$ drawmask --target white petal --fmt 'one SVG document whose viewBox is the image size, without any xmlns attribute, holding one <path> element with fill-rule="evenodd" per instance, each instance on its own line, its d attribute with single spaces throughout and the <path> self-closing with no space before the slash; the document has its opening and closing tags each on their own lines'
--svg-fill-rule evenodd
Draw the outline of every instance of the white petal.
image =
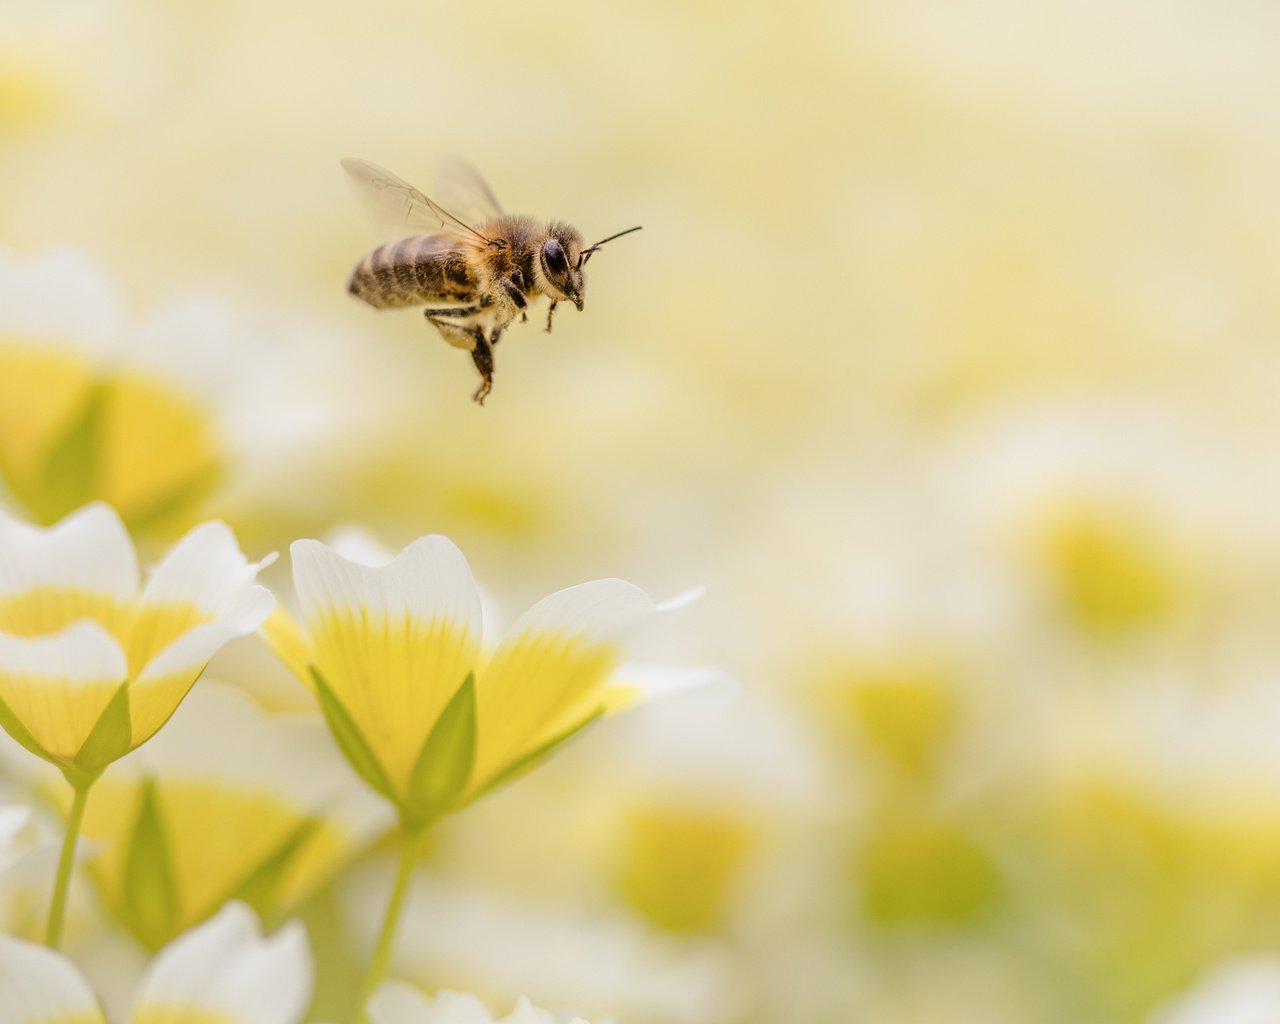
<svg viewBox="0 0 1280 1024">
<path fill-rule="evenodd" d="M 271 563 L 273 555 L 259 563 L 250 563 L 240 549 L 234 534 L 224 523 L 213 521 L 196 526 L 180 540 L 153 571 L 143 593 L 143 603 L 155 605 L 193 603 L 205 614 L 220 615 L 236 602 L 252 583 L 260 569 Z"/>
<path fill-rule="evenodd" d="M 103 503 L 95 502 L 71 514 L 52 527 L 43 528 L 31 526 L 0 511 L 0 598 L 44 586 L 69 588 L 131 600 L 137 595 L 139 579 L 135 550 L 127 531 L 115 510 Z"/>
<path fill-rule="evenodd" d="M 612 684 L 636 691 L 636 701 L 643 702 L 661 699 L 678 694 L 697 692 L 700 696 L 710 699 L 734 699 L 742 693 L 741 682 L 725 670 L 713 667 L 681 667 L 622 665 L 612 675 Z"/>
<path fill-rule="evenodd" d="M 103 355 L 116 340 L 123 322 L 122 304 L 117 290 L 87 256 L 77 250 L 51 247 L 24 259 L 0 247 L 0 335 L 16 336 L 76 347 L 92 355 Z"/>
<path fill-rule="evenodd" d="M 434 1006 L 435 1016 L 434 1020 L 441 1024 L 490 1024 L 493 1018 L 486 1007 L 476 996 L 445 990 L 437 993 Z"/>
<path fill-rule="evenodd" d="M 473 996 L 443 990 L 431 999 L 414 986 L 401 982 L 393 981 L 382 984 L 366 1007 L 372 1024 L 493 1024 L 493 1018 L 480 1000 Z"/>
<path fill-rule="evenodd" d="M 244 904 L 232 902 L 210 920 L 179 937 L 157 955 L 142 982 L 132 1015 L 136 1017 L 150 1007 L 165 1007 L 192 1013 L 222 1014 L 238 1024 L 297 1024 L 309 1003 L 313 982 L 313 968 L 304 930 L 297 924 L 287 926 L 268 939 L 260 936 L 255 916 Z"/>
<path fill-rule="evenodd" d="M 512 1012 L 505 1020 L 505 1024 L 553 1024 L 552 1015 L 547 1011 L 534 1007 L 527 997 L 521 996 Z"/>
<path fill-rule="evenodd" d="M 122 361 L 128 365 L 159 376 L 188 394 L 214 406 L 220 405 L 244 380 L 247 368 L 261 357 L 261 339 L 248 335 L 226 306 L 210 300 L 190 300 L 160 309 L 122 342 Z"/>
<path fill-rule="evenodd" d="M 31 808 L 21 805 L 0 806 L 0 862 L 5 861 L 5 852 L 9 850 L 20 832 L 25 828 L 31 817 Z"/>
<path fill-rule="evenodd" d="M 77 968 L 64 956 L 43 946 L 0 935 L 0 1024 L 41 1024 L 66 1019 L 103 1020 L 96 998 Z"/>
<path fill-rule="evenodd" d="M 53 634 L 27 638 L 0 633 L 0 692 L 16 716 L 48 751 L 64 757 L 74 756 L 116 688 L 127 679 L 127 664 L 124 652 L 116 640 L 98 623 L 82 619 Z M 84 690 L 96 687 L 98 700 L 91 700 Z"/>
<path fill-rule="evenodd" d="M 223 609 L 222 618 L 194 627 L 173 641 L 150 660 L 129 689 L 135 727 L 135 746 L 156 731 L 172 713 L 190 686 L 217 652 L 231 640 L 254 632 L 270 614 L 275 605 L 274 596 L 264 587 L 253 585 L 244 590 L 234 605 Z M 180 689 L 174 690 L 175 680 Z"/>
<path fill-rule="evenodd" d="M 1230 960 L 1215 969 L 1188 992 L 1153 1015 L 1151 1024 L 1270 1024 L 1280 1018 L 1280 957 L 1257 955 Z"/>
<path fill-rule="evenodd" d="M 382 984 L 368 1002 L 366 1009 L 371 1024 L 433 1024 L 433 1006 L 431 1000 L 413 986 L 400 982 L 393 981 Z M 478 1024 L 489 1024 L 488 1020 L 482 1020 Z"/>
<path fill-rule="evenodd" d="M 648 594 L 637 586 L 619 579 L 604 579 L 581 584 L 556 592 L 541 600 L 521 616 L 508 631 L 507 636 L 513 639 L 525 632 L 559 632 L 572 636 L 604 642 L 623 642 L 653 619 L 659 610 Z"/>
<path fill-rule="evenodd" d="M 656 609 L 663 612 L 680 610 L 693 604 L 702 599 L 705 594 L 705 587 L 697 585 L 659 604 Z"/>
<path fill-rule="evenodd" d="M 434 534 L 414 541 L 385 566 L 370 567 L 348 560 L 317 540 L 299 540 L 291 546 L 295 586 L 304 618 L 310 622 L 330 608 L 398 617 L 402 614 L 427 621 L 440 615 L 480 639 L 482 625 L 479 598 L 468 563 L 458 548 L 446 538 Z"/>
<path fill-rule="evenodd" d="M 230 640 L 253 633 L 266 619 L 275 607 L 275 598 L 265 587 L 253 585 L 242 591 L 235 603 L 222 609 L 222 615 L 214 621 L 195 626 L 166 646 L 149 661 L 135 683 L 135 688 L 177 673 L 190 670 L 201 670 L 216 653 Z"/>
</svg>

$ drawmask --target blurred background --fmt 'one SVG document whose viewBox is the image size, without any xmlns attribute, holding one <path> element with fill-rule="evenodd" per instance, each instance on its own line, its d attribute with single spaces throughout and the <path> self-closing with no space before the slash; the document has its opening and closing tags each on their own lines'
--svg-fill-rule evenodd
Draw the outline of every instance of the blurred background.
<svg viewBox="0 0 1280 1024">
<path fill-rule="evenodd" d="M 707 592 L 655 653 L 670 663 L 722 665 L 743 683 L 737 701 L 686 698 L 599 725 L 544 770 L 440 826 L 417 886 L 396 969 L 426 986 L 472 990 L 500 1008 L 516 995 L 629 1024 L 1144 1022 L 1235 958 L 1280 947 L 1280 646 L 1280 521 L 1275 466 L 1280 384 L 1280 9 L 1258 1 L 927 4 L 918 0 L 617 5 L 225 0 L 197 6 L 145 0 L 0 0 L 0 465 L 7 506 L 47 523 L 94 496 L 110 499 L 153 552 L 201 517 L 226 518 L 252 557 L 355 523 L 392 550 L 429 531 L 458 541 L 503 623 L 555 588 L 617 574 L 664 598 L 701 583 Z M 489 403 L 473 406 L 474 370 L 412 311 L 374 312 L 345 293 L 350 267 L 378 241 L 337 162 L 365 156 L 430 191 L 432 162 L 453 153 L 480 167 L 509 211 L 569 220 L 590 240 L 644 224 L 593 259 L 585 311 L 562 308 L 549 336 L 538 311 L 504 338 Z M 372 827 L 331 871 L 278 909 L 306 915 L 322 973 L 316 1016 L 341 1013 L 355 957 L 372 942 L 393 865 Z M 308 714 L 310 696 L 248 641 L 213 667 L 269 716 Z"/>
</svg>

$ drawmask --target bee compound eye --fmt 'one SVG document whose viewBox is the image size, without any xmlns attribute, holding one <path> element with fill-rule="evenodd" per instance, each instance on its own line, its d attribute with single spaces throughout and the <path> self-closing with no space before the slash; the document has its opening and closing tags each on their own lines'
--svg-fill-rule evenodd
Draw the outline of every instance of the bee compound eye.
<svg viewBox="0 0 1280 1024">
<path fill-rule="evenodd" d="M 542 254 L 545 266 L 549 274 L 556 277 L 562 277 L 568 273 L 568 264 L 563 245 L 556 239 L 552 238 L 545 242 L 542 248 Z"/>
</svg>

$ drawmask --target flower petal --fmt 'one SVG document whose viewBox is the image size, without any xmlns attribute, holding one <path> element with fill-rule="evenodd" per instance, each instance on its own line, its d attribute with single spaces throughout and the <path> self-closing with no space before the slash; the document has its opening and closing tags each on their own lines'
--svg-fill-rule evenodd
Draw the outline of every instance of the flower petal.
<svg viewBox="0 0 1280 1024">
<path fill-rule="evenodd" d="M 310 640 L 293 616 L 281 605 L 277 605 L 262 626 L 260 636 L 264 643 L 295 676 L 309 688 L 314 688 L 314 682 L 307 667 L 315 661 L 315 655 Z"/>
<path fill-rule="evenodd" d="M 46 339 L 60 346 L 74 346 L 94 356 L 105 355 L 118 335 L 124 320 L 122 302 L 117 288 L 84 253 L 72 248 L 50 247 L 27 257 L 0 246 L 0 335 L 36 339 Z"/>
<path fill-rule="evenodd" d="M 0 1024 L 106 1024 L 97 999 L 78 969 L 62 953 L 0 934 Z"/>
<path fill-rule="evenodd" d="M 96 622 L 79 621 L 52 635 L 24 639 L 0 633 L 0 697 L 35 740 L 50 756 L 68 762 L 74 758 L 116 690 L 125 682 L 127 669 L 124 653 L 117 641 Z"/>
<path fill-rule="evenodd" d="M 264 586 L 251 585 L 243 589 L 233 605 L 221 608 L 221 618 L 190 628 L 148 661 L 142 672 L 130 685 L 131 717 L 133 725 L 133 746 L 138 746 L 155 733 L 173 713 L 213 656 L 230 640 L 253 633 L 265 620 L 275 606 L 275 598 Z"/>
<path fill-rule="evenodd" d="M 238 601 L 243 591 L 252 584 L 258 572 L 274 560 L 274 554 L 258 563 L 250 563 L 242 552 L 232 530 L 222 522 L 210 521 L 195 527 L 178 541 L 152 573 L 142 595 L 142 606 L 171 605 L 192 606 L 205 616 L 216 617 L 223 614 Z"/>
<path fill-rule="evenodd" d="M 366 1006 L 371 1024 L 495 1024 L 495 1019 L 480 1000 L 474 996 L 443 990 L 430 999 L 414 986 L 403 982 L 394 981 L 383 984 Z M 550 1013 L 533 1006 L 526 997 L 521 996 L 511 1014 L 502 1019 L 502 1024 L 552 1024 L 553 1018 Z"/>
<path fill-rule="evenodd" d="M 96 786 L 84 826 L 85 835 L 101 841 L 106 848 L 94 864 L 102 890 L 111 904 L 124 904 L 124 857 L 138 812 L 133 809 L 142 786 L 150 784 L 161 816 L 179 917 L 173 927 L 179 932 L 208 916 L 275 857 L 281 872 L 274 886 L 254 890 L 255 905 L 265 914 L 283 909 L 327 880 L 355 851 L 393 824 L 388 806 L 370 796 L 334 755 L 331 741 L 318 715 L 268 713 L 239 688 L 205 678 L 194 688 L 168 724 L 150 742 L 119 762 Z M 125 918 L 137 908 L 124 906 Z"/>
<path fill-rule="evenodd" d="M 646 592 L 623 580 L 607 579 L 583 584 L 557 592 L 537 603 L 514 624 L 477 680 L 479 730 L 477 759 L 472 788 L 477 788 L 525 753 L 602 708 L 612 710 L 603 688 L 622 655 L 623 643 L 660 612 Z"/>
<path fill-rule="evenodd" d="M 25 635 L 55 632 L 82 616 L 109 619 L 115 607 L 137 597 L 138 571 L 134 547 L 118 514 L 107 504 L 93 502 L 49 528 L 34 527 L 0 512 L 0 630 Z"/>
<path fill-rule="evenodd" d="M 300 1021 L 309 1001 L 313 982 L 313 967 L 303 927 L 297 924 L 288 925 L 269 938 L 261 938 L 254 914 L 242 903 L 230 903 L 211 920 L 185 934 L 159 952 L 141 983 L 130 1024 L 157 1024 L 200 1014 L 238 1024 L 295 1024 Z"/>
<path fill-rule="evenodd" d="M 317 541 L 297 541 L 292 547 L 294 578 L 301 611 L 311 637 L 317 667 L 378 756 L 393 785 L 403 789 L 421 747 L 434 722 L 478 659 L 481 630 L 480 602 L 470 570 L 461 552 L 444 537 L 432 536 L 417 539 L 385 566 L 369 567 L 347 560 Z"/>
</svg>

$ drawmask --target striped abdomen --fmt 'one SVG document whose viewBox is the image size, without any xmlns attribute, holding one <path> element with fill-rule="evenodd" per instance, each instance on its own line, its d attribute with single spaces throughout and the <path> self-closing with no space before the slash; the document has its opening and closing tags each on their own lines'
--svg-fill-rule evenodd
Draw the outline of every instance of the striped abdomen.
<svg viewBox="0 0 1280 1024">
<path fill-rule="evenodd" d="M 475 299 L 476 283 L 456 239 L 441 235 L 423 235 L 409 237 L 382 245 L 365 255 L 353 270 L 348 291 L 374 307 L 383 308 L 436 303 L 469 303 Z"/>
</svg>

